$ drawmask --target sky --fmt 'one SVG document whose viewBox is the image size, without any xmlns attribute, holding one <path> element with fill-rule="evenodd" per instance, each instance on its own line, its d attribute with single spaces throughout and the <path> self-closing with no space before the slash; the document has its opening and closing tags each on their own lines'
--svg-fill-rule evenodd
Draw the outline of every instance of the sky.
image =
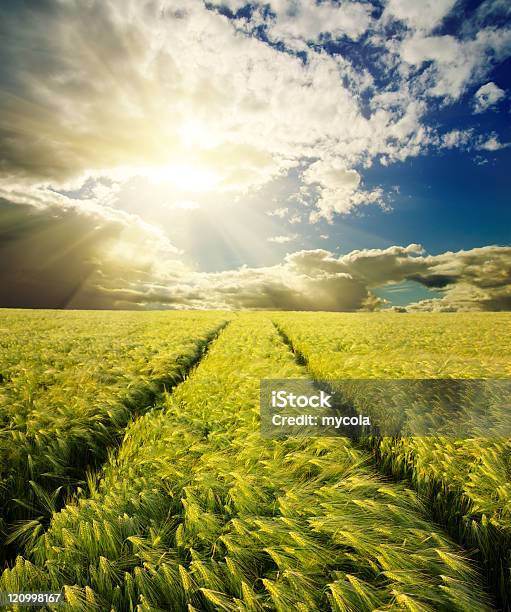
<svg viewBox="0 0 511 612">
<path fill-rule="evenodd" d="M 0 12 L 0 307 L 144 309 L 175 308 L 276 309 L 304 310 L 511 311 L 511 5 L 508 0 L 274 0 L 246 2 L 242 0 L 2 0 Z"/>
</svg>

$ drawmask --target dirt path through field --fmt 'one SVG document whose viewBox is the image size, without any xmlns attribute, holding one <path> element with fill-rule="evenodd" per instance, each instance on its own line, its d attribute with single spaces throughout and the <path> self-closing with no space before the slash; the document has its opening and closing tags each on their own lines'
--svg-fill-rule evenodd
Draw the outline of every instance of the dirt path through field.
<svg viewBox="0 0 511 612">
<path fill-rule="evenodd" d="M 0 458 L 8 453 L 10 463 L 18 463 L 17 469 L 12 468 L 13 476 L 9 476 L 7 460 L 5 465 L 0 467 L 0 568 L 9 564 L 20 551 L 20 547 L 30 542 L 48 526 L 53 513 L 58 511 L 79 490 L 85 494 L 96 473 L 101 473 L 102 467 L 108 456 L 121 442 L 130 421 L 158 406 L 164 392 L 169 393 L 186 379 L 206 355 L 210 347 L 229 323 L 228 319 L 215 327 L 202 338 L 198 338 L 192 348 L 173 359 L 168 371 L 128 389 L 119 404 L 122 408 L 117 416 L 114 405 L 111 410 L 112 416 L 104 415 L 101 420 L 101 428 L 98 433 L 102 441 L 91 448 L 94 441 L 94 433 L 85 431 L 88 423 L 84 420 L 82 437 L 73 438 L 70 432 L 64 429 L 57 431 L 48 444 L 37 446 L 37 437 L 41 432 L 31 432 L 27 426 L 17 431 L 14 427 L 1 431 Z M 60 468 L 58 477 L 51 478 L 52 462 Z M 9 436 L 13 437 L 17 447 L 15 451 L 10 451 Z M 74 445 L 72 450 L 61 451 L 66 446 Z M 41 463 L 37 463 L 38 455 L 42 456 Z M 30 469 L 28 474 L 26 466 L 27 461 Z M 53 452 L 52 444 L 57 446 Z"/>
<path fill-rule="evenodd" d="M 424 504 L 429 516 L 449 537 L 453 537 L 465 551 L 479 566 L 481 573 L 485 578 L 487 590 L 492 593 L 496 602 L 506 610 L 509 597 L 507 591 L 509 580 L 504 573 L 508 571 L 506 560 L 510 554 L 510 544 L 503 534 L 495 530 L 492 549 L 488 551 L 478 550 L 478 542 L 468 534 L 461 524 L 448 525 L 445 518 L 448 511 L 441 511 L 452 502 L 453 508 L 458 501 L 454 494 L 450 494 L 439 482 L 437 488 L 432 486 L 427 495 L 421 496 L 421 500 Z M 413 479 L 407 474 L 398 474 L 389 468 L 389 462 L 385 460 L 378 446 L 373 440 L 366 437 L 357 439 L 354 435 L 352 442 L 355 447 L 363 451 L 367 456 L 368 463 L 384 477 L 392 480 L 397 483 L 404 483 L 408 486 L 414 487 Z M 278 323 L 271 321 L 283 342 L 294 356 L 296 363 L 305 369 L 312 380 L 316 380 L 315 374 L 309 366 L 307 357 L 295 347 L 292 339 Z M 327 381 L 317 381 L 316 385 L 318 389 L 322 389 L 329 394 L 334 394 L 334 390 L 329 385 Z M 443 500 L 442 509 L 437 508 L 439 499 Z M 346 413 L 346 405 L 343 405 L 343 413 Z M 357 414 L 354 408 L 351 413 Z M 471 542 L 467 546 L 467 539 Z"/>
</svg>

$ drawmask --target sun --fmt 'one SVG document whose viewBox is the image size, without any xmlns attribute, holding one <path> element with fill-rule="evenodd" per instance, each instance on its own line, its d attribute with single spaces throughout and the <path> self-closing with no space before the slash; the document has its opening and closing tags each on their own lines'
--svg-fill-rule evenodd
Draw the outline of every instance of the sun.
<svg viewBox="0 0 511 612">
<path fill-rule="evenodd" d="M 200 193 L 204 193 L 214 191 L 220 186 L 221 178 L 218 173 L 211 169 L 197 164 L 185 163 L 173 163 L 166 165 L 153 167 L 146 169 L 144 173 L 149 179 L 158 184 L 166 184 L 181 192 Z"/>
</svg>

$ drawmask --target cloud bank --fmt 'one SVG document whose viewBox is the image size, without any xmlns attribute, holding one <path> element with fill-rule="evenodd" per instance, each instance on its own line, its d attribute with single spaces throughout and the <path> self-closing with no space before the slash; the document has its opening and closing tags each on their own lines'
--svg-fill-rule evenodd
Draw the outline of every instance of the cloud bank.
<svg viewBox="0 0 511 612">
<path fill-rule="evenodd" d="M 387 306 L 375 293 L 374 289 L 410 280 L 438 292 L 438 298 L 411 304 L 408 310 L 507 310 L 511 308 L 511 247 L 490 246 L 429 256 L 420 245 L 394 246 L 384 249 L 362 249 L 338 256 L 325 249 L 302 250 L 287 254 L 280 263 L 272 266 L 240 268 L 216 273 L 199 272 L 184 265 L 175 249 L 164 237 L 154 233 L 153 228 L 141 226 L 138 218 L 123 213 L 106 215 L 91 202 L 88 211 L 71 205 L 65 206 L 61 195 L 55 203 L 37 204 L 0 199 L 0 224 L 3 234 L 0 246 L 0 275 L 2 279 L 1 307 L 79 308 L 189 308 L 321 310 L 346 311 L 371 310 Z"/>
</svg>

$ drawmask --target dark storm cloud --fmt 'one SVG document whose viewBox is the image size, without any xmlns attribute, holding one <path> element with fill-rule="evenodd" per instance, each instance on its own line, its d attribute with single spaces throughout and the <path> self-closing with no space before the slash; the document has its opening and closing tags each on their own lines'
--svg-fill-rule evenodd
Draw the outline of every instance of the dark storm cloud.
<svg viewBox="0 0 511 612">
<path fill-rule="evenodd" d="M 416 257 L 414 262 L 415 272 L 405 275 L 404 280 L 414 280 L 427 287 L 441 290 L 438 299 L 425 300 L 409 306 L 409 310 L 433 310 L 442 311 L 463 310 L 504 311 L 511 309 L 511 247 L 507 246 L 490 245 L 463 251 L 448 252 L 433 256 Z"/>
<path fill-rule="evenodd" d="M 63 308 L 70 306 L 83 289 L 88 285 L 98 269 L 99 248 L 117 236 L 120 230 L 119 225 L 113 222 L 98 225 L 98 219 L 85 217 L 77 211 L 53 207 L 38 209 L 29 205 L 13 204 L 0 198 L 0 307 Z M 99 307 L 102 300 L 91 300 L 88 305 L 92 307 Z"/>
<path fill-rule="evenodd" d="M 407 277 L 407 280 L 415 281 L 429 288 L 443 288 L 447 286 L 456 282 L 456 277 L 447 275 L 437 274 L 432 274 L 428 276 L 424 276 L 419 274 L 412 274 Z"/>
</svg>

